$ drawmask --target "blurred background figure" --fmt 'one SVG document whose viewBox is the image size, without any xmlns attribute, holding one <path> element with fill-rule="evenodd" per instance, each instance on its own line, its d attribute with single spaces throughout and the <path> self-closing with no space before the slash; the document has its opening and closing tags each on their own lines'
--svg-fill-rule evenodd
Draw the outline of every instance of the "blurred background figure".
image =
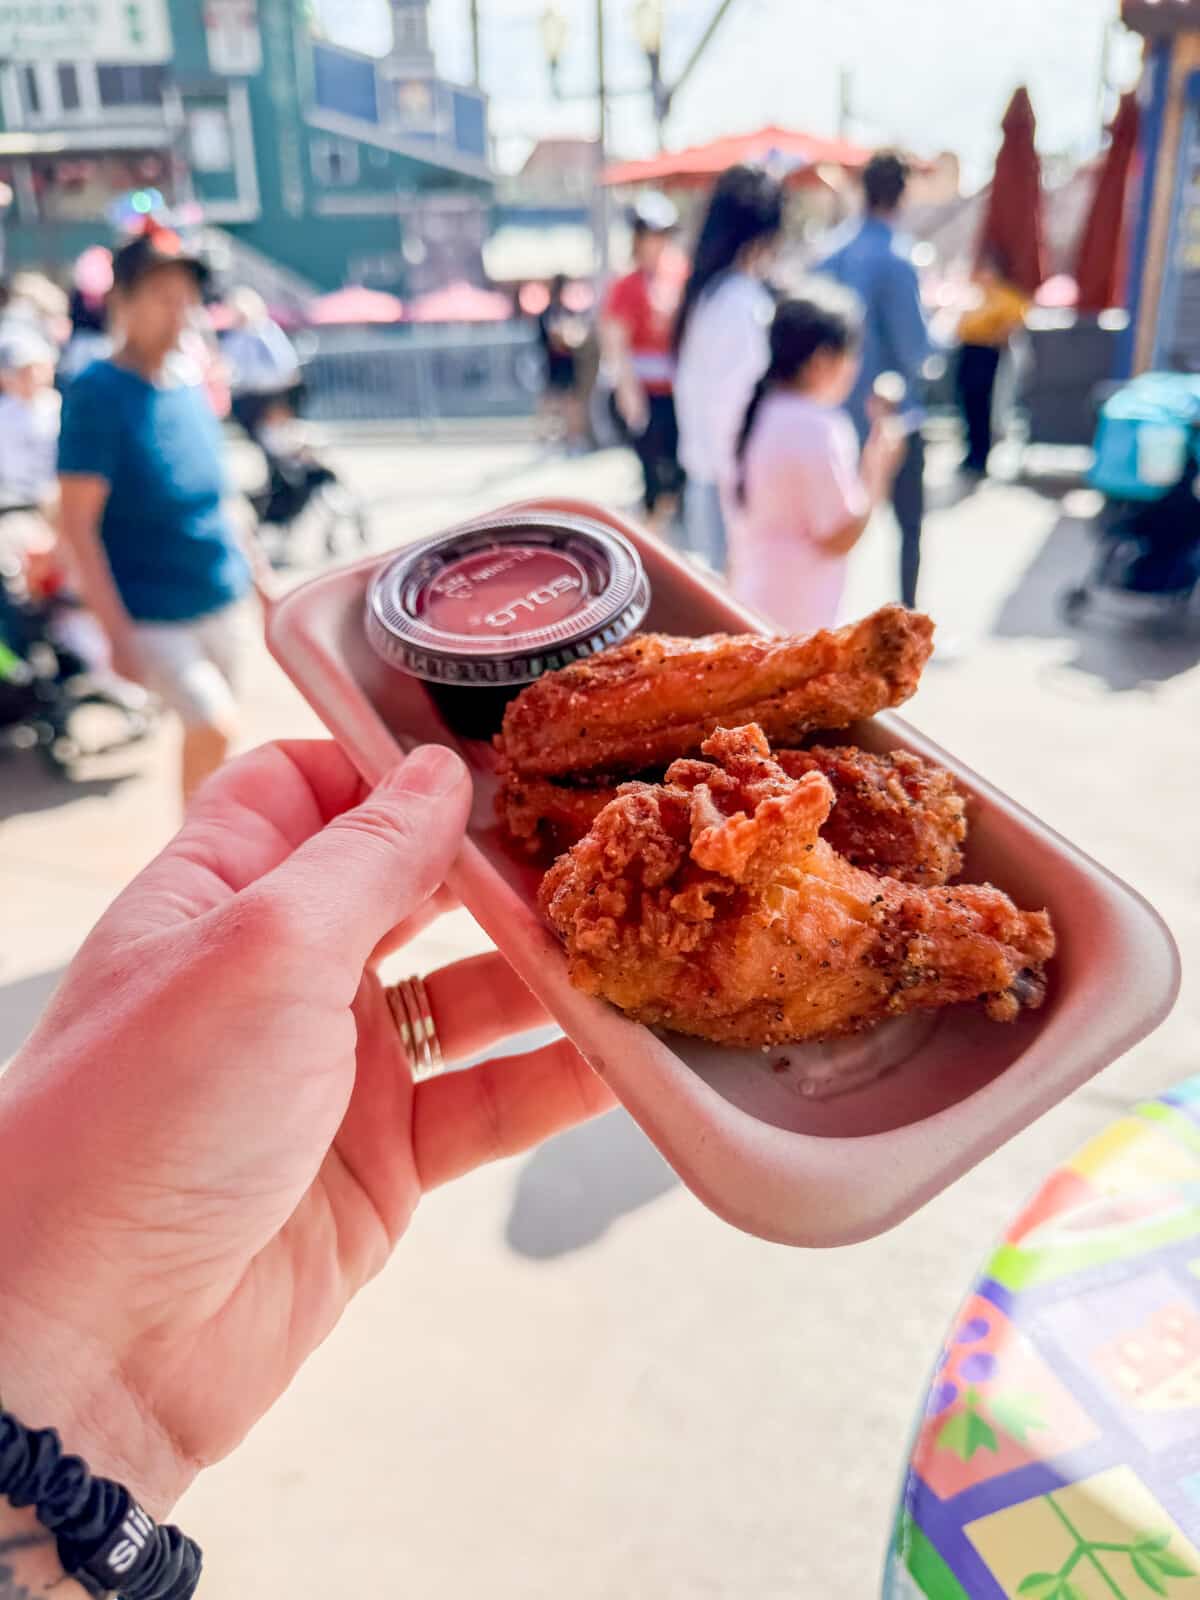
<svg viewBox="0 0 1200 1600">
<path fill-rule="evenodd" d="M 61 401 L 53 385 L 56 350 L 35 329 L 16 323 L 0 335 L 0 562 L 9 562 L 32 593 L 57 589 L 62 579 L 57 542 L 57 490 L 56 467 Z"/>
<path fill-rule="evenodd" d="M 586 323 L 563 302 L 569 281 L 565 275 L 557 274 L 548 285 L 549 300 L 537 319 L 538 333 L 545 360 L 545 378 L 541 404 L 541 415 L 544 438 L 555 441 L 564 441 L 569 452 L 583 448 L 585 432 L 585 411 L 580 392 L 578 363 L 579 353 L 587 337 Z"/>
<path fill-rule="evenodd" d="M 738 435 L 750 398 L 769 361 L 768 332 L 775 303 L 764 281 L 774 260 L 784 222 L 784 194 L 779 182 L 762 170 L 739 164 L 727 170 L 715 185 L 698 236 L 673 338 L 676 355 L 675 399 L 679 430 L 679 458 L 686 476 L 684 519 L 688 550 L 720 574 L 726 567 L 726 525 L 721 496 L 732 488 Z"/>
<path fill-rule="evenodd" d="M 21 328 L 35 332 L 57 349 L 65 339 L 69 330 L 67 294 L 43 272 L 21 271 L 12 278 L 8 287 L 8 295 L 0 315 L 0 332 Z"/>
<path fill-rule="evenodd" d="M 968 446 L 960 469 L 969 476 L 985 477 L 992 445 L 992 418 L 997 375 L 1003 353 L 1023 323 L 1031 301 L 1011 282 L 1003 255 L 996 246 L 985 249 L 972 276 L 971 302 L 960 318 L 957 329 L 959 344 L 955 376 L 956 394 Z"/>
<path fill-rule="evenodd" d="M 101 246 L 94 246 L 84 251 L 75 264 L 69 304 L 70 333 L 59 361 L 58 376 L 60 387 L 64 388 L 93 361 L 108 355 L 113 345 L 108 331 L 107 304 L 113 281 L 111 251 Z"/>
<path fill-rule="evenodd" d="M 755 389 L 741 428 L 737 451 L 737 484 L 730 519 L 731 584 L 737 597 L 784 631 L 807 633 L 835 624 L 850 552 L 861 537 L 878 504 L 886 498 L 906 447 L 904 437 L 890 418 L 876 418 L 861 453 L 852 423 L 842 409 L 858 374 L 862 318 L 856 298 L 844 291 L 817 281 L 800 297 L 787 299 L 779 305 L 770 332 L 770 364 Z"/>
<path fill-rule="evenodd" d="M 613 386 L 613 406 L 642 467 L 643 503 L 647 523 L 658 532 L 669 525 L 677 513 L 682 477 L 678 456 L 678 428 L 674 396 L 673 330 L 687 274 L 687 261 L 671 244 L 679 223 L 677 209 L 667 197 L 654 191 L 643 194 L 630 209 L 633 269 L 612 285 L 603 310 L 600 329 L 603 359 Z"/>
<path fill-rule="evenodd" d="M 903 420 L 909 432 L 906 454 L 893 483 L 892 502 L 900 532 L 900 593 L 905 606 L 916 606 L 924 505 L 925 444 L 922 436 L 924 369 L 934 350 L 922 303 L 919 281 L 906 245 L 896 236 L 909 179 L 909 164 L 893 151 L 877 152 L 862 170 L 864 215 L 837 238 L 818 268 L 857 294 L 863 305 L 864 325 L 861 370 L 846 404 L 861 441 L 866 442 L 871 426 L 870 401 L 876 382 L 885 373 L 897 373 L 904 382 Z"/>
<path fill-rule="evenodd" d="M 57 495 L 56 464 L 60 417 L 60 399 L 53 386 L 56 351 L 37 331 L 17 325 L 0 335 L 0 508 L 20 507 L 36 510 L 52 522 Z"/>
<path fill-rule="evenodd" d="M 251 439 L 258 443 L 259 428 L 265 412 L 278 417 L 281 405 L 294 414 L 298 407 L 301 388 L 300 362 L 289 337 L 271 316 L 263 298 L 253 289 L 239 286 L 228 298 L 232 325 L 219 344 L 228 367 L 232 394 L 232 415 Z"/>
<path fill-rule="evenodd" d="M 113 357 L 95 362 L 72 383 L 66 399 L 59 456 L 61 524 L 84 600 L 108 635 L 115 671 L 153 688 L 184 722 L 181 784 L 185 799 L 224 758 L 238 730 L 234 684 L 243 643 L 252 624 L 246 603 L 251 584 L 250 569 L 224 505 L 226 485 L 221 434 L 197 367 L 179 348 L 200 307 L 207 271 L 203 261 L 186 254 L 177 235 L 153 224 L 114 256 L 113 318 L 117 342 Z"/>
</svg>

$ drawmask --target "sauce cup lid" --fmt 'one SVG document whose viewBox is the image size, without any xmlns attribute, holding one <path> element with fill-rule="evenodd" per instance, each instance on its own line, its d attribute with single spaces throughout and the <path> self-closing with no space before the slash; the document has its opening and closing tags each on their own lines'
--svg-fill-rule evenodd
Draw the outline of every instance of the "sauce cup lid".
<svg viewBox="0 0 1200 1600">
<path fill-rule="evenodd" d="M 388 663 L 424 680 L 447 685 L 518 686 L 624 639 L 640 625 L 649 605 L 649 584 L 634 546 L 602 522 L 577 514 L 531 511 L 488 517 L 406 547 L 375 575 L 367 597 L 366 626 L 371 646 Z"/>
</svg>

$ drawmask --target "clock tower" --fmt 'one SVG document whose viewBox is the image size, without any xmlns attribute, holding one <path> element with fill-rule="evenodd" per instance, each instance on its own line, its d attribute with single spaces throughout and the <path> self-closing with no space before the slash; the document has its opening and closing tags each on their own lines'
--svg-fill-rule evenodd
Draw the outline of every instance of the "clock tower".
<svg viewBox="0 0 1200 1600">
<path fill-rule="evenodd" d="M 388 59 L 392 63 L 412 73 L 427 72 L 433 74 L 434 59 L 429 36 L 429 0 L 391 0 L 393 43 Z"/>
</svg>

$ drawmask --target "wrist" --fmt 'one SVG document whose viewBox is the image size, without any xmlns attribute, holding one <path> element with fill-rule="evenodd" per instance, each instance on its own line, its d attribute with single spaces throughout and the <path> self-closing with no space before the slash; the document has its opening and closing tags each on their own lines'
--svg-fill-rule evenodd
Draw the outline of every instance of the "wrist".
<svg viewBox="0 0 1200 1600">
<path fill-rule="evenodd" d="M 34 1596 L 53 1593 L 57 1600 L 80 1600 L 87 1593 L 79 1584 L 65 1577 L 57 1552 L 55 1539 L 38 1521 L 32 1509 L 14 1507 L 0 1496 L 0 1597 Z"/>
<path fill-rule="evenodd" d="M 887 476 L 883 471 L 868 467 L 863 470 L 861 475 L 863 484 L 872 509 L 876 508 L 887 498 L 889 490 L 889 481 Z"/>
<path fill-rule="evenodd" d="M 55 1428 L 67 1453 L 80 1456 L 93 1473 L 122 1483 L 157 1520 L 168 1512 L 195 1476 L 196 1463 L 187 1462 L 146 1401 L 125 1379 L 121 1355 L 104 1347 L 98 1338 L 40 1313 L 25 1300 L 10 1292 L 6 1278 L 3 1283 L 4 1320 L 0 1333 L 0 1397 L 5 1408 L 29 1428 Z"/>
</svg>

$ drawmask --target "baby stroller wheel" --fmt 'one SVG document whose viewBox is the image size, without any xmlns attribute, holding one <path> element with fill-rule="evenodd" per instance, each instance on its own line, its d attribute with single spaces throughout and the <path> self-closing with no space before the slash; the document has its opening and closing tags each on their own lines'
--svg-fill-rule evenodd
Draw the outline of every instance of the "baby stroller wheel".
<svg viewBox="0 0 1200 1600">
<path fill-rule="evenodd" d="M 1062 617 L 1070 625 L 1076 625 L 1081 621 L 1090 604 L 1090 593 L 1086 587 L 1076 586 L 1066 591 L 1061 598 L 1060 607 Z"/>
</svg>

